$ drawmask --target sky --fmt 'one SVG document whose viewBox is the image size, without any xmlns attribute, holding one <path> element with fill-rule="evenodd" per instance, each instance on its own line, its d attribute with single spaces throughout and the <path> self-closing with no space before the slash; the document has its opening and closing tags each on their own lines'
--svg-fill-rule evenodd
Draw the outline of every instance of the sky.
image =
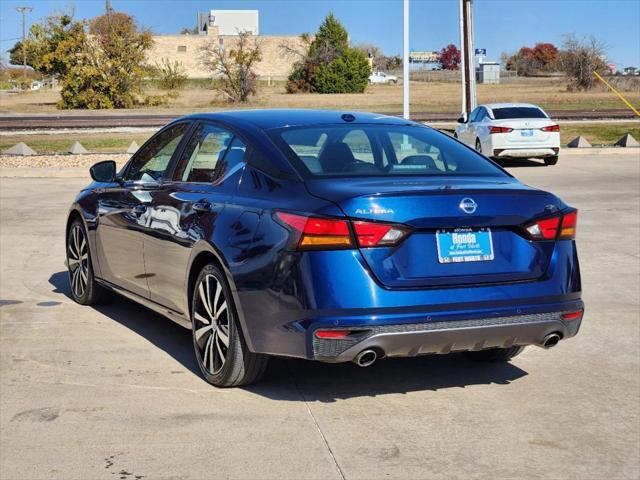
<svg viewBox="0 0 640 480">
<path fill-rule="evenodd" d="M 499 60 L 502 52 L 512 52 L 524 45 L 532 45 L 538 42 L 550 42 L 560 46 L 564 34 L 573 33 L 580 35 L 593 34 L 607 45 L 609 60 L 620 68 L 624 66 L 640 66 L 640 0 L 474 0 L 474 30 L 475 48 L 487 48 L 487 60 Z M 400 54 L 402 50 L 402 0 L 112 0 L 112 8 L 133 15 L 140 24 L 159 34 L 174 34 L 184 27 L 195 26 L 197 12 L 215 9 L 256 9 L 260 11 L 260 33 L 266 35 L 295 35 L 305 32 L 314 33 L 325 15 L 331 10 L 341 20 L 349 32 L 352 43 L 368 42 L 379 46 L 387 54 Z M 458 0 L 410 0 L 410 48 L 416 50 L 438 50 L 450 43 L 459 44 Z M 55 12 L 74 10 L 77 18 L 89 18 L 104 12 L 104 0 L 0 0 L 0 53 L 12 47 L 21 35 L 21 17 L 14 7 L 30 5 L 34 9 L 28 16 L 28 26 Z"/>
</svg>

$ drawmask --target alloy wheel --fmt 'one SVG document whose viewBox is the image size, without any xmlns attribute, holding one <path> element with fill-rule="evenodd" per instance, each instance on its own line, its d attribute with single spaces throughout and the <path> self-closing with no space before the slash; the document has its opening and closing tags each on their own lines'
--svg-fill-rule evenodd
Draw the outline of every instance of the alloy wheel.
<svg viewBox="0 0 640 480">
<path fill-rule="evenodd" d="M 68 264 L 71 287 L 76 298 L 80 298 L 86 293 L 89 275 L 89 268 L 88 247 L 84 232 L 80 225 L 75 225 L 69 234 L 67 252 Z"/>
<path fill-rule="evenodd" d="M 202 279 L 197 288 L 197 298 L 194 310 L 194 338 L 199 352 L 203 367 L 211 374 L 215 374 L 221 371 L 225 364 L 227 355 L 229 350 L 230 320 L 228 304 L 220 281 L 213 275 L 207 274 Z"/>
</svg>

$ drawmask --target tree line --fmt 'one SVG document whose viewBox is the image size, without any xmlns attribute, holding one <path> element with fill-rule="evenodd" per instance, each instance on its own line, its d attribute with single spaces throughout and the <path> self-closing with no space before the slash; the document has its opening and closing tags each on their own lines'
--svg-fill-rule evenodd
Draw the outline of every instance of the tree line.
<svg viewBox="0 0 640 480">
<path fill-rule="evenodd" d="M 61 95 L 57 106 L 62 109 L 99 109 L 122 108 L 167 103 L 177 96 L 176 91 L 186 84 L 187 76 L 181 62 L 159 59 L 151 66 L 148 61 L 148 54 L 154 42 L 151 32 L 137 24 L 134 18 L 124 13 L 113 11 L 86 21 L 75 20 L 69 13 L 47 17 L 42 23 L 32 25 L 25 41 L 17 42 L 10 52 L 11 63 L 20 64 L 25 56 L 27 64 L 42 75 L 56 78 L 61 84 Z M 302 49 L 282 44 L 282 54 L 291 57 L 293 66 L 285 87 L 288 93 L 306 92 L 323 93 L 361 93 L 365 91 L 371 70 L 394 70 L 403 64 L 400 56 L 385 56 L 375 45 L 365 44 L 350 46 L 348 31 L 333 14 L 329 12 L 314 35 L 306 33 L 301 36 Z M 550 43 L 539 43 L 531 48 L 523 47 L 513 55 L 503 55 L 506 66 L 522 75 L 562 69 L 571 77 L 570 89 L 590 89 L 595 81 L 591 72 L 606 70 L 605 47 L 593 38 L 581 39 L 571 35 L 564 40 L 562 51 Z M 238 32 L 238 36 L 223 49 L 215 40 L 206 44 L 199 51 L 199 61 L 214 76 L 214 86 L 228 102 L 246 102 L 258 92 L 258 77 L 255 71 L 256 65 L 263 60 L 260 38 L 245 32 Z M 451 43 L 439 51 L 439 60 L 444 69 L 458 69 L 460 64 L 460 50 Z M 153 79 L 164 92 L 156 95 L 146 95 L 143 86 L 146 79 Z"/>
</svg>

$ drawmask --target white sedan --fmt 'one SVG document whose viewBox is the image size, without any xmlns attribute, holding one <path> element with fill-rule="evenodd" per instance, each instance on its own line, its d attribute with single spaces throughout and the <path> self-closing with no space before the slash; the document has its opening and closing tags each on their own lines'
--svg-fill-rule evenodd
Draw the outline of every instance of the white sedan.
<svg viewBox="0 0 640 480">
<path fill-rule="evenodd" d="M 480 105 L 470 113 L 468 117 L 464 116 L 458 119 L 458 124 L 454 136 L 464 143 L 474 148 L 485 155 L 492 158 L 542 158 L 547 166 L 557 164 L 560 147 L 560 139 L 559 126 L 537 105 L 518 103 Z"/>
</svg>

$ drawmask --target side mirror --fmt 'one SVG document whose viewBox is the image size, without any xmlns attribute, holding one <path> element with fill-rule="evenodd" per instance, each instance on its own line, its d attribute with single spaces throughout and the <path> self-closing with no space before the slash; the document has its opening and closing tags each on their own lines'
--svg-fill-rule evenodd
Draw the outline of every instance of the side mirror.
<svg viewBox="0 0 640 480">
<path fill-rule="evenodd" d="M 462 124 L 467 123 L 467 117 L 466 113 L 465 113 L 457 119 L 457 123 L 461 123 Z"/>
<path fill-rule="evenodd" d="M 116 181 L 116 165 L 115 161 L 111 160 L 107 160 L 96 163 L 90 169 L 90 175 L 93 180 L 97 182 L 106 183 L 110 183 Z"/>
</svg>

